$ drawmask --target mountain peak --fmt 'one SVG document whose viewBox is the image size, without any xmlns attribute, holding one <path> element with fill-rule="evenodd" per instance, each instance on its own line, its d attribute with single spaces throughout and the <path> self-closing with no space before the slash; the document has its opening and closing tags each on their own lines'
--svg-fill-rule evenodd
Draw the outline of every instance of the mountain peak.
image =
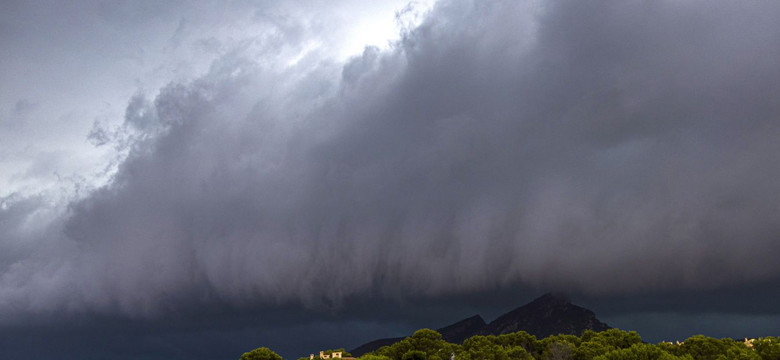
<svg viewBox="0 0 780 360">
<path fill-rule="evenodd" d="M 566 295 L 559 293 L 547 293 L 520 307 L 504 314 L 487 325 L 478 314 L 437 330 L 442 334 L 443 339 L 449 342 L 460 343 L 464 340 L 474 335 L 498 335 L 521 331 L 525 331 L 540 338 L 546 337 L 550 335 L 565 334 L 580 335 L 586 330 L 602 331 L 611 328 L 597 319 L 592 311 L 572 304 Z M 382 346 L 392 344 L 404 338 L 388 338 L 373 341 L 362 345 L 350 351 L 355 357 L 377 349 Z"/>
<path fill-rule="evenodd" d="M 566 294 L 562 293 L 547 293 L 535 299 L 526 305 L 536 304 L 540 304 L 544 303 L 549 304 L 570 304 L 570 299 Z"/>
<path fill-rule="evenodd" d="M 606 330 L 610 327 L 597 319 L 592 311 L 578 306 L 571 303 L 568 297 L 562 294 L 547 293 L 525 305 L 506 313 L 490 323 L 481 330 L 481 334 L 491 334 L 496 335 L 510 333 L 522 330 L 539 337 L 561 334 L 573 334 L 578 335 L 588 329 L 598 331 Z"/>
</svg>

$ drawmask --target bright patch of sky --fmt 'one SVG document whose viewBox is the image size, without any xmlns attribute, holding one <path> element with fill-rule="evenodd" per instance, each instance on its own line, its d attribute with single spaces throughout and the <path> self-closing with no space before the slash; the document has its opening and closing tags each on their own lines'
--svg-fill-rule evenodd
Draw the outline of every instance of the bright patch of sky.
<svg viewBox="0 0 780 360">
<path fill-rule="evenodd" d="M 307 39 L 288 39 L 298 41 L 298 46 L 288 46 L 274 61 L 281 61 L 280 65 L 293 66 L 309 55 L 340 62 L 361 53 L 366 46 L 386 48 L 399 37 L 401 29 L 416 25 L 435 0 L 348 1 L 323 3 L 301 1 L 266 7 L 232 3 L 202 4 L 180 13 L 164 7 L 151 14 L 144 4 L 107 5 L 87 2 L 72 6 L 57 4 L 34 6 L 8 6 L 0 20 L 10 30 L 0 38 L 0 45 L 7 50 L 0 64 L 0 198 L 47 193 L 60 194 L 65 188 L 70 193 L 103 185 L 109 181 L 123 155 L 110 146 L 97 146 L 86 137 L 94 129 L 114 129 L 121 125 L 129 99 L 135 94 L 142 94 L 151 100 L 168 82 L 187 81 L 200 77 L 210 69 L 214 61 L 237 45 L 268 36 L 272 31 L 299 24 L 281 22 L 277 19 L 303 19 L 324 29 L 321 33 L 301 32 Z M 52 11 L 70 14 L 49 22 Z M 26 28 L 26 23 L 46 24 L 36 29 Z"/>
</svg>

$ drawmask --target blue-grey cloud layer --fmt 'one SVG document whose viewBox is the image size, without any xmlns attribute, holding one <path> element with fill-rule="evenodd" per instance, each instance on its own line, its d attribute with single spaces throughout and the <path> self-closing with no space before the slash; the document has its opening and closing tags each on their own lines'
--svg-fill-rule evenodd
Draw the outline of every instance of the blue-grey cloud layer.
<svg viewBox="0 0 780 360">
<path fill-rule="evenodd" d="M 385 298 L 432 297 L 524 285 L 606 294 L 722 288 L 744 283 L 776 280 L 780 274 L 780 189 L 778 159 L 780 152 L 780 75 L 775 62 L 780 56 L 780 6 L 773 2 L 556 2 L 550 3 L 445 1 L 389 51 L 371 48 L 345 64 L 318 60 L 315 53 L 288 67 L 266 60 L 312 31 L 304 25 L 226 51 L 203 78 L 166 85 L 153 99 L 140 95 L 130 100 L 123 128 L 95 137 L 98 144 L 111 142 L 130 151 L 110 184 L 73 203 L 45 229 L 31 231 L 20 218 L 32 214 L 31 200 L 6 203 L 0 214 L 3 243 L 0 315 L 13 321 L 56 312 L 152 317 L 178 310 L 219 305 L 246 307 L 297 304 L 315 308 L 338 306 L 344 299 L 369 294 Z"/>
</svg>

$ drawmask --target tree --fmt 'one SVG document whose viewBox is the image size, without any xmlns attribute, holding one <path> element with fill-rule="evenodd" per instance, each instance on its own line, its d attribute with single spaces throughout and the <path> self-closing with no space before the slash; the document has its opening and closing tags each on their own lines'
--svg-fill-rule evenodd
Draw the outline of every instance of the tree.
<svg viewBox="0 0 780 360">
<path fill-rule="evenodd" d="M 594 358 L 594 360 L 693 360 L 689 354 L 682 357 L 678 357 L 667 352 L 656 346 L 649 344 L 639 343 L 641 344 L 635 344 L 628 348 L 618 349 L 609 352 Z"/>
<path fill-rule="evenodd" d="M 573 356 L 574 360 L 591 360 L 598 356 L 609 352 L 618 349 L 595 339 L 591 339 L 590 341 L 581 342 L 580 346 L 575 349 Z"/>
<path fill-rule="evenodd" d="M 724 354 L 719 355 L 716 360 L 762 360 L 758 353 L 752 349 L 748 348 L 742 344 L 741 346 L 732 346 L 727 349 Z"/>
<path fill-rule="evenodd" d="M 487 336 L 477 335 L 463 341 L 461 358 L 475 360 L 510 360 L 504 348 L 496 344 L 496 336 Z"/>
<path fill-rule="evenodd" d="M 533 356 L 522 346 L 513 346 L 506 349 L 506 354 L 510 360 L 534 360 Z"/>
<path fill-rule="evenodd" d="M 582 341 L 575 350 L 573 356 L 575 360 L 590 360 L 597 356 L 607 353 L 614 350 L 631 347 L 632 345 L 641 343 L 641 337 L 634 331 L 629 332 L 617 329 L 611 329 L 601 332 L 597 332 L 590 330 L 586 330 L 581 338 Z"/>
<path fill-rule="evenodd" d="M 720 354 L 725 354 L 727 347 L 727 342 L 721 340 L 700 335 L 696 335 L 685 340 L 680 347 L 682 352 L 690 355 L 696 360 L 716 360 Z"/>
<path fill-rule="evenodd" d="M 636 331 L 625 331 L 617 329 L 609 329 L 604 331 L 596 333 L 592 340 L 596 340 L 604 344 L 617 348 L 628 348 L 635 344 L 643 343 L 641 337 Z"/>
<path fill-rule="evenodd" d="M 573 358 L 574 345 L 568 342 L 564 341 L 557 341 L 549 344 L 545 353 L 545 358 L 549 360 L 569 360 Z"/>
<path fill-rule="evenodd" d="M 442 339 L 442 335 L 437 331 L 429 329 L 420 329 L 415 332 L 409 339 L 414 349 L 425 352 L 429 354 L 437 350 L 447 343 Z"/>
<path fill-rule="evenodd" d="M 568 343 L 574 347 L 578 346 L 582 341 L 578 336 L 566 334 L 559 334 L 557 335 L 552 335 L 545 338 L 539 340 L 540 347 L 544 349 L 549 348 L 550 344 L 557 343 Z"/>
<path fill-rule="evenodd" d="M 417 350 L 412 350 L 402 355 L 402 360 L 426 360 L 427 356 L 425 352 Z"/>
<path fill-rule="evenodd" d="M 436 359 L 449 359 L 451 354 L 458 352 L 458 345 L 448 343 L 442 339 L 441 334 L 431 329 L 422 329 L 417 331 L 411 336 L 389 346 L 384 346 L 374 352 L 374 354 L 388 357 L 394 360 L 403 360 L 403 356 L 409 352 L 414 350 L 424 352 L 427 358 Z"/>
<path fill-rule="evenodd" d="M 238 360 L 282 360 L 282 357 L 277 354 L 268 348 L 264 347 L 261 347 L 245 353 Z"/>
<path fill-rule="evenodd" d="M 780 337 L 770 337 L 772 336 L 758 339 L 753 343 L 753 347 L 762 360 L 775 360 L 780 359 Z"/>
<path fill-rule="evenodd" d="M 532 353 L 536 351 L 537 338 L 535 336 L 528 333 L 524 331 L 518 331 L 518 332 L 500 335 L 496 337 L 496 343 L 501 346 L 505 348 L 509 348 L 517 346 L 523 347 L 528 353 Z"/>
<path fill-rule="evenodd" d="M 684 354 L 684 352 L 679 345 L 676 345 L 670 342 L 663 342 L 656 344 L 656 347 L 669 353 L 673 355 L 675 355 L 679 356 Z"/>
</svg>

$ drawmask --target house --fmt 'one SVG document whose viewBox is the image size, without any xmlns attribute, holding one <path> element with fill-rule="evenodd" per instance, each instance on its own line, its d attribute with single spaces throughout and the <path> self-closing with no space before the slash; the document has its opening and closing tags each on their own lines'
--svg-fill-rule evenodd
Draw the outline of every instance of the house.
<svg viewBox="0 0 780 360">
<path fill-rule="evenodd" d="M 353 360 L 356 358 L 352 357 L 343 357 L 343 352 L 341 351 L 335 351 L 330 354 L 325 354 L 324 351 L 320 351 L 319 354 L 318 358 L 321 359 L 338 359 L 349 360 Z M 315 359 L 315 355 L 314 354 L 310 354 L 310 360 L 314 360 Z"/>
</svg>

